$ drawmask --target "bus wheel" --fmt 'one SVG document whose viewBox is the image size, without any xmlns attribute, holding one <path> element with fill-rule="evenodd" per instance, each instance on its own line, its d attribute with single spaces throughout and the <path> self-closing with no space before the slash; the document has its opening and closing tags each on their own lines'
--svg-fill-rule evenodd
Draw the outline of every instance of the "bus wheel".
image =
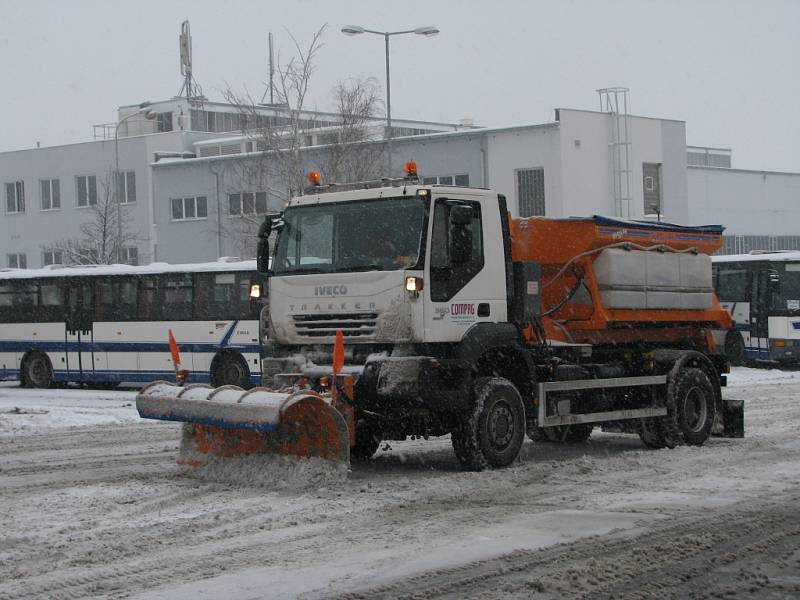
<svg viewBox="0 0 800 600">
<path fill-rule="evenodd" d="M 675 379 L 672 397 L 668 399 L 668 413 L 662 422 L 668 442 L 681 441 L 687 444 L 700 446 L 709 438 L 716 414 L 716 406 L 714 388 L 705 372 L 696 368 L 685 368 L 678 373 Z"/>
<path fill-rule="evenodd" d="M 251 387 L 250 376 L 250 370 L 241 355 L 232 353 L 225 353 L 217 356 L 213 362 L 211 369 L 211 386 L 218 387 L 225 385 L 235 385 L 245 389 Z"/>
<path fill-rule="evenodd" d="M 53 384 L 53 374 L 49 359 L 46 355 L 40 352 L 33 352 L 27 356 L 24 360 L 22 371 L 22 386 L 29 388 L 50 388 Z"/>
<path fill-rule="evenodd" d="M 503 467 L 509 465 L 517 458 L 525 437 L 525 414 L 524 405 L 518 391 L 511 382 L 503 378 L 481 377 L 474 384 L 474 402 L 472 410 L 461 418 L 461 423 L 452 431 L 451 440 L 455 454 L 464 469 L 478 471 L 493 467 Z"/>
<path fill-rule="evenodd" d="M 741 332 L 733 330 L 735 331 L 729 331 L 725 339 L 723 352 L 732 366 L 742 366 L 745 361 L 745 345 Z"/>
</svg>

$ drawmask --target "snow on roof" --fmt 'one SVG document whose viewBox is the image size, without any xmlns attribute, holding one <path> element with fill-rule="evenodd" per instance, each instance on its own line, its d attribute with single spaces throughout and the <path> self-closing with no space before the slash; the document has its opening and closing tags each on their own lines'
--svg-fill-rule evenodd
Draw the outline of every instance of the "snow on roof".
<svg viewBox="0 0 800 600">
<path fill-rule="evenodd" d="M 711 262 L 796 262 L 800 262 L 800 251 L 780 251 L 776 252 L 759 252 L 747 254 L 713 256 Z"/>
<path fill-rule="evenodd" d="M 256 271 L 256 260 L 242 260 L 230 257 L 223 257 L 214 262 L 201 263 L 171 264 L 157 262 L 141 266 L 135 266 L 119 264 L 107 265 L 65 266 L 53 265 L 39 269 L 0 269 L 0 280 L 67 277 L 115 275 L 142 275 L 172 273 Z"/>
</svg>

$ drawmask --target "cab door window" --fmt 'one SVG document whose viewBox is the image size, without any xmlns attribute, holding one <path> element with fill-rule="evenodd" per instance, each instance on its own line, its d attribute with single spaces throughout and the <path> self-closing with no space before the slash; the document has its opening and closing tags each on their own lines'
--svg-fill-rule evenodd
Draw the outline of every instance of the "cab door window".
<svg viewBox="0 0 800 600">
<path fill-rule="evenodd" d="M 431 283 L 431 299 L 436 302 L 447 302 L 481 271 L 484 265 L 484 257 L 480 203 L 440 199 L 435 204 L 433 220 L 433 229 L 431 239 L 430 265 Z M 471 234 L 471 251 L 467 261 L 456 262 L 453 250 L 454 237 L 458 234 L 458 228 L 464 225 L 454 225 L 450 215 L 454 206 L 469 206 L 472 210 L 472 221 L 467 227 Z"/>
</svg>

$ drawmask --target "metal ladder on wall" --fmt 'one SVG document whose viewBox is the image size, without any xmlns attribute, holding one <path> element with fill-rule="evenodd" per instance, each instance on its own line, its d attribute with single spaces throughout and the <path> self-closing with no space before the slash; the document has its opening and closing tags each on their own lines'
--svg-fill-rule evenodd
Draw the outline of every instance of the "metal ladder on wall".
<svg viewBox="0 0 800 600">
<path fill-rule="evenodd" d="M 615 216 L 622 218 L 631 218 L 632 187 L 631 180 L 632 173 L 631 164 L 631 151 L 629 101 L 629 88 L 621 87 L 597 89 L 599 95 L 601 112 L 608 113 L 611 117 L 611 140 L 609 144 L 611 162 L 610 166 L 612 178 Z"/>
</svg>

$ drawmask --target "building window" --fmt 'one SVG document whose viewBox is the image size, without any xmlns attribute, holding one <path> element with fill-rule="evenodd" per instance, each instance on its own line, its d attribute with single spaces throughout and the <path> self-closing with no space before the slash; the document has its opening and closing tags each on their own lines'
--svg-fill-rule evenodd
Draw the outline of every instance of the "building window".
<svg viewBox="0 0 800 600">
<path fill-rule="evenodd" d="M 459 175 L 448 175 L 424 177 L 423 182 L 424 185 L 433 185 L 437 184 L 446 185 L 452 185 L 464 187 L 469 187 L 469 174 L 461 174 Z"/>
<path fill-rule="evenodd" d="M 24 181 L 5 183 L 6 195 L 6 213 L 21 213 L 25 212 Z"/>
<path fill-rule="evenodd" d="M 40 180 L 41 210 L 54 210 L 60 208 L 60 181 L 57 179 L 46 179 Z"/>
<path fill-rule="evenodd" d="M 657 215 L 662 213 L 661 198 L 661 163 L 643 163 L 643 183 L 644 215 Z"/>
<path fill-rule="evenodd" d="M 117 174 L 116 183 L 117 181 L 116 192 L 117 196 L 116 196 L 120 203 L 132 203 L 136 202 L 135 177 L 135 171 L 124 171 Z"/>
<path fill-rule="evenodd" d="M 10 254 L 7 254 L 7 264 L 9 268 L 26 269 L 27 265 L 26 254 L 22 253 L 14 253 Z"/>
<path fill-rule="evenodd" d="M 172 112 L 162 112 L 156 114 L 156 124 L 158 132 L 168 132 L 173 131 L 173 116 Z"/>
<path fill-rule="evenodd" d="M 54 265 L 59 265 L 63 264 L 63 253 L 60 251 L 53 250 L 51 251 L 43 251 L 43 266 Z"/>
<path fill-rule="evenodd" d="M 196 197 L 174 198 L 171 201 L 172 221 L 207 219 L 207 198 L 204 196 L 198 196 Z"/>
<path fill-rule="evenodd" d="M 520 169 L 516 171 L 518 207 L 519 217 L 540 216 L 545 216 L 545 201 L 544 168 L 532 168 L 530 169 Z"/>
<path fill-rule="evenodd" d="M 125 263 L 126 264 L 135 266 L 139 264 L 138 249 L 137 247 L 123 247 Z"/>
<path fill-rule="evenodd" d="M 258 215 L 262 215 L 267 213 L 267 192 L 244 192 L 242 193 L 228 194 L 229 206 L 229 213 L 233 216 Z"/>
<path fill-rule="evenodd" d="M 96 176 L 93 175 L 76 176 L 76 185 L 77 191 L 76 195 L 78 207 L 95 206 L 97 203 L 97 193 Z"/>
</svg>

